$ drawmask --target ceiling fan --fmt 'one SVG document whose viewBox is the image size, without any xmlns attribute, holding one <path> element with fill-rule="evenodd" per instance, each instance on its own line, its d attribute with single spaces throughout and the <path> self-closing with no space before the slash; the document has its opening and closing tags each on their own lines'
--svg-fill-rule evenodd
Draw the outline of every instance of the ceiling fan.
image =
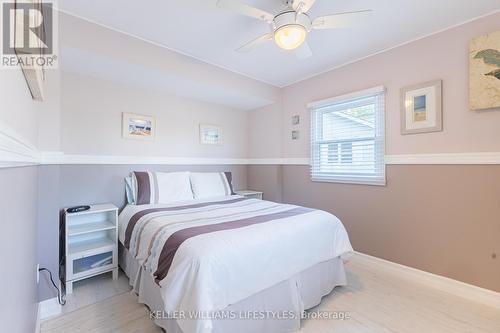
<svg viewBox="0 0 500 333">
<path fill-rule="evenodd" d="M 217 0 L 217 6 L 245 16 L 252 17 L 270 24 L 270 32 L 253 40 L 237 49 L 235 51 L 244 53 L 248 52 L 265 42 L 273 40 L 281 48 L 287 50 L 294 50 L 299 59 L 304 59 L 311 56 L 312 52 L 306 41 L 307 34 L 314 29 L 332 29 L 350 26 L 362 22 L 371 14 L 371 10 L 367 10 L 339 13 L 315 18 L 311 19 L 307 13 L 315 3 L 315 0 L 285 0 L 286 9 L 274 15 L 263 10 L 241 3 L 236 2 L 232 0 Z"/>
</svg>

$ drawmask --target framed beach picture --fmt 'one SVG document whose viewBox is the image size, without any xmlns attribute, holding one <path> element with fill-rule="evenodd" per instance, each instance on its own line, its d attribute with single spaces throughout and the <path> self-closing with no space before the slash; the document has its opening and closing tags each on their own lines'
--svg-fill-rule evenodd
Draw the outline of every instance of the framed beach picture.
<svg viewBox="0 0 500 333">
<path fill-rule="evenodd" d="M 143 115 L 128 113 L 123 113 L 122 120 L 122 132 L 123 138 L 131 139 L 144 140 L 152 140 L 155 138 L 156 126 L 156 119 L 151 116 Z"/>
<path fill-rule="evenodd" d="M 442 80 L 436 80 L 425 83 L 402 88 L 401 93 L 401 131 L 402 135 L 409 134 L 424 133 L 442 131 Z"/>
<path fill-rule="evenodd" d="M 200 143 L 202 144 L 217 145 L 221 144 L 221 130 L 220 126 L 207 124 L 200 124 L 199 127 Z"/>
</svg>

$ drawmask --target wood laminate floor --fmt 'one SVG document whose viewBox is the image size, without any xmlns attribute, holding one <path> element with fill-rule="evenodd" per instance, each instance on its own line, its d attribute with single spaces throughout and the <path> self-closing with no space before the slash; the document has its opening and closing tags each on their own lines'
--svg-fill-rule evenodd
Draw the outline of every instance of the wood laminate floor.
<svg viewBox="0 0 500 333">
<path fill-rule="evenodd" d="M 434 289 L 381 268 L 355 255 L 346 265 L 349 286 L 337 288 L 329 295 L 324 298 L 321 304 L 311 311 L 338 311 L 347 312 L 351 318 L 343 320 L 307 319 L 302 322 L 301 333 L 377 333 L 381 332 L 440 333 L 485 332 L 500 333 L 500 309 L 494 308 Z M 113 332 L 134 333 L 162 332 L 150 319 L 148 310 L 145 306 L 137 303 L 137 296 L 127 291 L 41 323 L 41 333 L 75 332 Z"/>
</svg>

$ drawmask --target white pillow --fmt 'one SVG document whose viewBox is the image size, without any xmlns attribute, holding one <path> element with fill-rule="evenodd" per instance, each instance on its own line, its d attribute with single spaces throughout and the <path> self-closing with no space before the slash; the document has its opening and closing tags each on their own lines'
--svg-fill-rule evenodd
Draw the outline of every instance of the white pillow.
<svg viewBox="0 0 500 333">
<path fill-rule="evenodd" d="M 154 172 L 140 172 L 134 171 L 132 174 L 132 181 L 135 205 L 150 204 L 165 204 L 193 199 L 193 192 L 192 194 L 189 172 L 176 172 L 170 173 Z"/>
<path fill-rule="evenodd" d="M 163 173 L 157 172 L 156 175 L 158 187 L 158 194 L 157 203 L 166 204 L 178 201 L 193 200 L 193 193 L 191 188 L 190 177 L 190 172 L 183 172 Z"/>
<path fill-rule="evenodd" d="M 190 174 L 192 190 L 194 195 L 194 198 L 198 199 L 202 199 L 214 197 L 227 196 L 232 194 L 232 186 L 229 179 L 223 171 L 218 173 L 192 173 Z"/>
</svg>

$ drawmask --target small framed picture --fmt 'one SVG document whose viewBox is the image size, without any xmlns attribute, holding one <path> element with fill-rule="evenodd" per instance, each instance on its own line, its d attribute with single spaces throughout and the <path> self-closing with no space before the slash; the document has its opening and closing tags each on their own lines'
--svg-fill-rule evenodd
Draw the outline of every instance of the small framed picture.
<svg viewBox="0 0 500 333">
<path fill-rule="evenodd" d="M 298 134 L 300 134 L 298 130 L 293 130 L 292 133 L 292 140 L 298 140 L 300 135 Z"/>
<path fill-rule="evenodd" d="M 123 138 L 131 139 L 144 140 L 152 140 L 155 138 L 156 126 L 156 121 L 155 117 L 143 115 L 128 113 L 123 113 L 122 120 L 122 134 Z"/>
<path fill-rule="evenodd" d="M 200 143 L 203 144 L 213 145 L 217 145 L 221 144 L 221 130 L 220 126 L 207 124 L 200 124 L 199 127 L 200 139 Z"/>
<path fill-rule="evenodd" d="M 292 116 L 292 125 L 299 125 L 300 123 L 300 115 L 296 115 Z"/>
<path fill-rule="evenodd" d="M 401 91 L 401 135 L 434 132 L 443 130 L 442 121 L 442 80 L 436 80 L 403 88 Z"/>
</svg>

